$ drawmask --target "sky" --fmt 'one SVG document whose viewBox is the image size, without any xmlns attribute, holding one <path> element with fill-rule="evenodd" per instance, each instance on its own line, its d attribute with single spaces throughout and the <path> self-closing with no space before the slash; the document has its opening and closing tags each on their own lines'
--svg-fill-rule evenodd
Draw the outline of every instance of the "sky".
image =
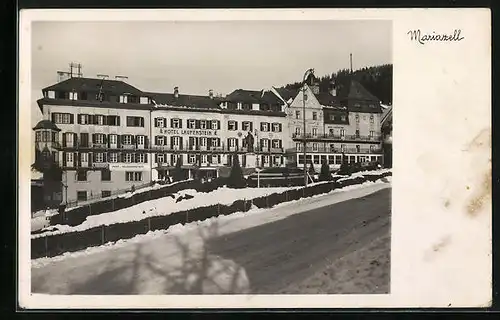
<svg viewBox="0 0 500 320">
<path fill-rule="evenodd" d="M 127 82 L 141 90 L 157 92 L 172 92 L 177 85 L 181 94 L 192 94 L 207 95 L 209 89 L 224 95 L 238 89 L 258 90 L 300 81 L 308 68 L 314 68 L 318 77 L 349 67 L 349 53 L 353 54 L 353 70 L 392 62 L 392 25 L 390 21 L 372 20 L 332 21 L 227 21 L 111 22 L 33 22 L 32 27 L 32 69 L 31 118 L 34 126 L 42 117 L 35 100 L 42 97 L 41 89 L 57 82 L 57 71 L 69 71 L 69 62 L 81 63 L 83 76 L 92 78 L 99 74 L 108 74 L 112 80 L 116 75 L 128 76 Z"/>
</svg>

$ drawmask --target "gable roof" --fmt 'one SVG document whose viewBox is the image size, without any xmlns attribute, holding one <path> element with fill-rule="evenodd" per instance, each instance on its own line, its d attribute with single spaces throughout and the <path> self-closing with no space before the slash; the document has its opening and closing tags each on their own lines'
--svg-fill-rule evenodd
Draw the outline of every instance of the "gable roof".
<svg viewBox="0 0 500 320">
<path fill-rule="evenodd" d="M 347 96 L 348 100 L 349 99 L 370 100 L 378 103 L 380 100 L 372 94 L 364 87 L 357 81 L 351 79 L 350 83 L 349 92 Z"/>
<path fill-rule="evenodd" d="M 179 94 L 177 98 L 173 93 L 161 93 L 147 92 L 143 94 L 148 96 L 152 99 L 158 104 L 163 104 L 171 106 L 185 107 L 196 108 L 221 109 L 218 103 L 221 100 L 217 98 L 211 98 L 207 96 L 187 95 Z"/>
<path fill-rule="evenodd" d="M 282 101 L 271 91 L 263 90 L 259 91 L 238 89 L 232 92 L 221 100 L 232 102 L 255 103 L 282 104 Z"/>
<path fill-rule="evenodd" d="M 283 88 L 274 88 L 277 92 L 285 101 L 290 101 L 288 100 L 293 99 L 296 97 L 300 90 L 294 90 Z"/>
<path fill-rule="evenodd" d="M 96 78 L 73 77 L 45 88 L 41 90 L 46 91 L 50 90 L 53 91 L 84 91 L 99 92 L 102 83 L 102 88 L 103 92 L 110 93 L 120 94 L 127 93 L 140 96 L 142 95 L 142 91 L 133 86 L 122 81 L 116 80 L 104 80 Z"/>
</svg>

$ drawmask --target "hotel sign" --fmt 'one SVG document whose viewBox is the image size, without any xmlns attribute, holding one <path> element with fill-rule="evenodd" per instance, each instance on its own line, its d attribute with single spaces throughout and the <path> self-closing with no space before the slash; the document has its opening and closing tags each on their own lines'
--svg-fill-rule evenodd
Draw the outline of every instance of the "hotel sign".
<svg viewBox="0 0 500 320">
<path fill-rule="evenodd" d="M 161 134 L 170 135 L 181 135 L 200 136 L 217 136 L 217 131 L 215 130 L 195 129 L 159 129 L 159 133 Z"/>
<path fill-rule="evenodd" d="M 111 171 L 129 171 L 127 170 L 138 171 L 149 170 L 149 168 L 150 168 L 148 164 L 132 163 L 110 163 L 108 169 Z"/>
</svg>

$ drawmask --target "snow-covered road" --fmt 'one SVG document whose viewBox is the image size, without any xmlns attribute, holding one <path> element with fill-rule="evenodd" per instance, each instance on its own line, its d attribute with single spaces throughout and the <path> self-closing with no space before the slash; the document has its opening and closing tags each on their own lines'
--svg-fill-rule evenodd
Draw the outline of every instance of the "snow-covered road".
<svg viewBox="0 0 500 320">
<path fill-rule="evenodd" d="M 342 191 L 338 190 L 332 193 L 282 204 L 270 209 L 253 209 L 246 213 L 237 213 L 183 226 L 175 226 L 163 231 L 140 236 L 113 245 L 103 246 L 52 258 L 43 258 L 32 261 L 32 292 L 37 293 L 68 294 L 146 294 L 204 292 L 216 293 L 231 292 L 248 293 L 256 290 L 246 270 L 247 268 L 234 259 L 224 258 L 225 254 L 206 249 L 210 242 L 227 238 L 244 230 L 250 230 L 259 226 L 268 225 L 294 215 L 308 217 L 317 223 L 317 227 L 328 235 L 322 225 L 328 225 L 333 222 L 324 219 L 331 215 L 343 223 L 352 224 L 364 217 L 357 209 L 352 212 L 344 205 L 348 200 L 368 196 L 390 187 L 389 183 L 380 181 L 376 183 L 367 183 L 362 186 L 348 187 Z M 274 245 L 279 247 L 283 240 L 278 231 L 274 236 L 271 228 L 267 234 L 262 234 L 262 239 L 273 243 L 259 243 L 259 235 L 248 243 L 238 239 L 238 252 L 252 256 L 255 247 Z M 308 234 L 314 234 L 315 230 L 300 230 L 303 223 L 307 223 L 308 218 L 291 230 L 287 227 L 286 235 L 288 245 L 291 235 L 301 238 Z M 390 209 L 390 202 L 379 197 L 374 203 Z M 360 201 L 366 211 L 370 211 L 370 201 Z M 264 257 L 255 256 L 251 259 L 271 259 L 268 255 Z M 342 227 L 339 232 L 349 231 Z M 352 215 L 353 219 L 345 219 Z"/>
</svg>

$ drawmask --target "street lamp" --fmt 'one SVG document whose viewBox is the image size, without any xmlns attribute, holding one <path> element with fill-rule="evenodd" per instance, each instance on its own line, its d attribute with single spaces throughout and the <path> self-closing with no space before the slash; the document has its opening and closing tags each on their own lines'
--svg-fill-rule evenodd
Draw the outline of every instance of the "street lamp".
<svg viewBox="0 0 500 320">
<path fill-rule="evenodd" d="M 306 154 L 306 117 L 305 119 L 306 111 L 305 113 L 306 107 L 306 98 L 307 100 L 306 91 L 306 79 L 309 74 L 313 74 L 315 70 L 311 68 L 306 71 L 303 78 L 303 84 L 302 88 L 303 96 L 303 145 L 303 161 L 304 183 L 306 187 L 308 183 L 307 171 Z"/>
</svg>

